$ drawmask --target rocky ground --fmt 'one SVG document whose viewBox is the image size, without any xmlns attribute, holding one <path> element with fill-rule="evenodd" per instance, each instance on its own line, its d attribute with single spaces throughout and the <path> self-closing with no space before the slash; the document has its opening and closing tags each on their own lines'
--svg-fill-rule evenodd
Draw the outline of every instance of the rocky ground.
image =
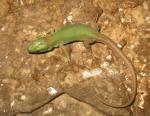
<svg viewBox="0 0 150 116">
<path fill-rule="evenodd" d="M 5 0 L 1 0 L 0 3 L 0 79 L 0 116 L 80 116 L 149 116 L 150 100 L 150 20 L 150 0 L 55 0 Z M 70 62 L 67 62 L 64 54 L 61 48 L 57 48 L 52 51 L 45 54 L 28 54 L 27 49 L 28 45 L 39 36 L 44 36 L 47 32 L 52 33 L 62 27 L 62 25 L 80 23 L 86 24 L 94 28 L 99 29 L 101 33 L 105 34 L 113 40 L 122 50 L 131 61 L 135 68 L 138 83 L 136 100 L 129 108 L 113 108 L 106 106 L 99 101 L 99 99 L 104 99 L 107 103 L 122 104 L 127 102 L 132 91 L 131 85 L 132 84 L 130 72 L 121 59 L 105 45 L 100 43 L 96 43 L 91 46 L 91 51 L 85 48 L 82 42 L 77 42 L 64 46 L 67 48 L 71 58 Z M 98 91 L 98 97 L 94 98 L 95 94 L 94 91 Z"/>
</svg>

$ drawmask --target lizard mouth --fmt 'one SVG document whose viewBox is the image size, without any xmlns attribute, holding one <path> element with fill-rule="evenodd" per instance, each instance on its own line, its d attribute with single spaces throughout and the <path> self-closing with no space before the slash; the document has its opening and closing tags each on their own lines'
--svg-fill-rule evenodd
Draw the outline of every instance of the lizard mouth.
<svg viewBox="0 0 150 116">
<path fill-rule="evenodd" d="M 40 53 L 47 52 L 49 50 L 49 46 L 47 42 L 46 42 L 44 38 L 38 38 L 38 39 L 32 42 L 28 47 L 28 52 L 31 53 Z"/>
</svg>

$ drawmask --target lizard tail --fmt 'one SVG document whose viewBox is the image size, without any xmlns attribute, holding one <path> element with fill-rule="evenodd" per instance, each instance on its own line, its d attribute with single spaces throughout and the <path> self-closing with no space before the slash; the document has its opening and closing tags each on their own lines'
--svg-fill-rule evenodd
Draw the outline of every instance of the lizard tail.
<svg viewBox="0 0 150 116">
<path fill-rule="evenodd" d="M 137 92 L 137 81 L 135 72 L 134 68 L 132 64 L 128 59 L 125 54 L 121 51 L 111 39 L 106 36 L 102 34 L 100 34 L 95 37 L 96 38 L 96 42 L 104 43 L 106 45 L 114 52 L 116 52 L 118 56 L 119 57 L 123 60 L 126 66 L 127 66 L 131 73 L 133 83 L 132 81 L 132 93 L 128 102 L 124 104 L 120 105 L 112 104 L 110 104 L 101 99 L 99 99 L 100 101 L 101 102 L 106 105 L 112 107 L 118 108 L 122 108 L 130 106 L 135 100 Z"/>
</svg>

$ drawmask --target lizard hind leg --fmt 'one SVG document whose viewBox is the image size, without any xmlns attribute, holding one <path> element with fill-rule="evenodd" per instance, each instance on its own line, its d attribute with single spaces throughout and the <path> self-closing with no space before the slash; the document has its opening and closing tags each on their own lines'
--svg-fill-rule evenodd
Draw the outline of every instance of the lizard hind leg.
<svg viewBox="0 0 150 116">
<path fill-rule="evenodd" d="M 85 47 L 86 49 L 87 47 L 88 52 L 87 52 L 89 57 L 92 57 L 93 58 L 91 45 L 92 44 L 95 42 L 94 40 L 89 38 L 90 39 L 85 39 L 87 40 L 83 41 L 83 43 Z"/>
</svg>

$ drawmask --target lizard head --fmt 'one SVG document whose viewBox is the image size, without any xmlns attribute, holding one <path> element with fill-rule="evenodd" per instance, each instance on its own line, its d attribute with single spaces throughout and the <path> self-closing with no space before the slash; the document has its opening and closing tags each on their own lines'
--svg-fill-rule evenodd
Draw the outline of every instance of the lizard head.
<svg viewBox="0 0 150 116">
<path fill-rule="evenodd" d="M 47 42 L 44 38 L 45 37 L 40 37 L 42 38 L 39 38 L 31 43 L 28 47 L 28 52 L 31 53 L 41 53 L 46 52 L 50 50 L 49 46 Z"/>
</svg>

